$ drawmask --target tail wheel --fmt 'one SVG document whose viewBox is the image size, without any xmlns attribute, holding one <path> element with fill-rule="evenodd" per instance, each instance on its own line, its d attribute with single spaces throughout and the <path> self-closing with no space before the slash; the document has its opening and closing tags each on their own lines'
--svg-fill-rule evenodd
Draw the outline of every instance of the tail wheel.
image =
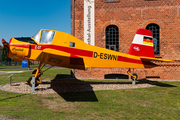
<svg viewBox="0 0 180 120">
<path fill-rule="evenodd" d="M 135 74 L 131 74 L 136 77 L 135 80 L 137 80 L 138 76 L 138 75 L 134 73 Z M 131 75 L 131 79 L 134 80 L 134 79 Z"/>
<path fill-rule="evenodd" d="M 30 77 L 27 82 L 30 87 L 32 87 L 32 77 Z M 38 76 L 35 81 L 35 86 L 36 87 L 40 84 L 36 82 L 37 81 L 41 82 L 40 81 L 40 80 L 39 76 Z"/>
</svg>

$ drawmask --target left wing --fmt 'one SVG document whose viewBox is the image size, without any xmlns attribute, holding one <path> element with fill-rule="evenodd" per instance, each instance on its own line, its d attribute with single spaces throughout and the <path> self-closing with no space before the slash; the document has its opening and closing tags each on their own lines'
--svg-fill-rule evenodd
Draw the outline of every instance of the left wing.
<svg viewBox="0 0 180 120">
<path fill-rule="evenodd" d="M 36 60 L 41 61 L 47 64 L 50 64 L 54 66 L 66 67 L 68 68 L 83 69 L 84 71 L 85 67 L 85 66 L 83 58 L 80 57 L 66 52 L 61 51 L 48 48 L 46 49 L 44 49 L 41 54 L 40 54 Z"/>
</svg>

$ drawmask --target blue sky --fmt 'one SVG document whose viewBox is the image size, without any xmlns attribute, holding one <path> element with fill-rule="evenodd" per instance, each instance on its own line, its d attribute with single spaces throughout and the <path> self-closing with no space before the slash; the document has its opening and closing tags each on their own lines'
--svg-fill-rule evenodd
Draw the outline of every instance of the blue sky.
<svg viewBox="0 0 180 120">
<path fill-rule="evenodd" d="M 41 29 L 49 29 L 61 31 L 69 33 L 71 32 L 70 9 L 70 4 L 71 0 L 0 0 L 0 45 L 2 45 L 1 41 L 3 37 L 8 43 L 11 37 L 30 37 L 34 35 Z"/>
</svg>

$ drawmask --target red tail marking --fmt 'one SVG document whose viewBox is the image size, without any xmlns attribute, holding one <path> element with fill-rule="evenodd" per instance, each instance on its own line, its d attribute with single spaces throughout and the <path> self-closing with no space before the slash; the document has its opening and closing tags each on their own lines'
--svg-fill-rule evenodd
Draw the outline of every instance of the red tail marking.
<svg viewBox="0 0 180 120">
<path fill-rule="evenodd" d="M 137 30 L 136 34 L 138 34 L 148 36 L 152 36 L 152 31 L 148 31 L 150 30 L 140 28 L 140 29 Z"/>
<path fill-rule="evenodd" d="M 152 31 L 151 31 L 144 29 L 138 29 L 134 38 L 133 43 L 132 43 L 129 51 L 128 54 L 136 56 L 152 57 L 154 58 L 154 50 L 152 36 Z M 146 42 L 148 43 L 143 43 Z"/>
</svg>

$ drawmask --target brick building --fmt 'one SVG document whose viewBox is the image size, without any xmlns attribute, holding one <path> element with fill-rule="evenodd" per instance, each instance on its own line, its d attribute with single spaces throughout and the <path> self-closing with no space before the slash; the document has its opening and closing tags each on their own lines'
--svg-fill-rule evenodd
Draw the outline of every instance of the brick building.
<svg viewBox="0 0 180 120">
<path fill-rule="evenodd" d="M 124 53 L 128 53 L 131 44 L 137 29 L 140 28 L 145 28 L 153 31 L 153 37 L 156 38 L 157 42 L 155 53 L 157 58 L 171 59 L 177 61 L 174 63 L 170 63 L 156 62 L 159 66 L 155 68 L 147 69 L 134 69 L 134 71 L 138 76 L 139 79 L 148 78 L 167 80 L 179 80 L 180 68 L 180 21 L 180 0 L 74 0 L 74 15 L 75 19 L 74 24 L 75 30 L 74 36 L 84 41 L 84 34 L 85 32 L 84 27 L 86 23 L 84 25 L 84 17 L 84 4 L 88 3 L 93 2 L 94 8 L 94 16 L 94 45 L 97 46 L 109 49 L 107 45 L 108 43 L 116 48 L 115 50 Z M 84 78 L 91 79 L 104 79 L 106 75 L 111 74 L 118 74 L 127 75 L 127 69 L 123 68 L 93 68 L 88 72 L 81 70 L 75 70 L 75 77 L 80 79 Z M 71 22 L 72 28 L 71 30 L 73 34 L 73 0 L 71 0 Z"/>
</svg>

